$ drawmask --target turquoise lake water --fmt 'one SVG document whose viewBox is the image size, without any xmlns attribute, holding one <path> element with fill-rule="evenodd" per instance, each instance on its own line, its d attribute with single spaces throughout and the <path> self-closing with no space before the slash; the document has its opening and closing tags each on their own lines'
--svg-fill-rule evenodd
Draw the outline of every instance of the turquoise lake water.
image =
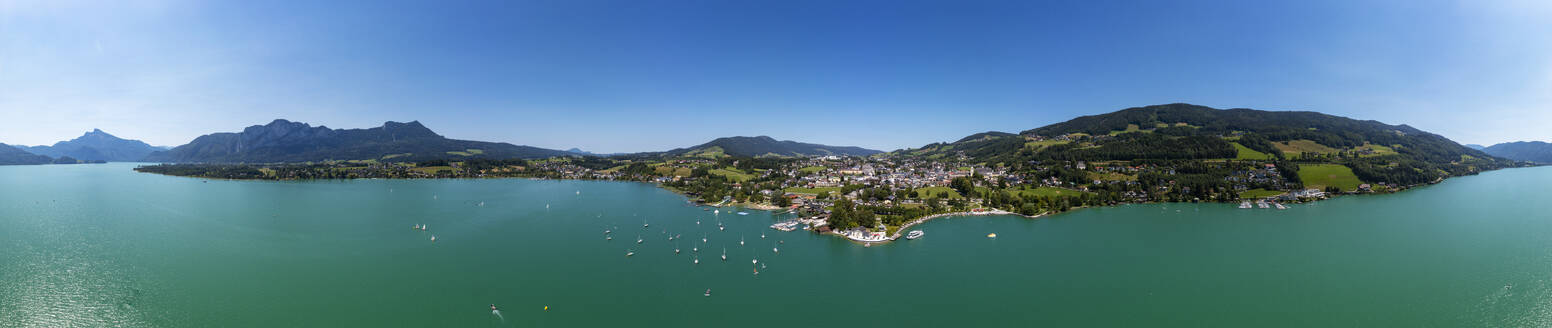
<svg viewBox="0 0 1552 328">
<path fill-rule="evenodd" d="M 991 326 L 1310 327 L 1333 326 L 1552 326 L 1552 167 L 1499 170 L 1397 194 L 1346 197 L 1279 210 L 1237 209 L 1235 204 L 1151 204 L 1089 209 L 1038 219 L 986 217 L 939 219 L 917 227 L 927 233 L 922 239 L 868 247 L 803 231 L 779 232 L 766 227 L 783 217 L 755 210 L 744 216 L 702 211 L 675 194 L 641 183 L 509 179 L 282 182 L 203 180 L 132 172 L 133 163 L 0 167 L 0 327 L 596 327 Z M 667 234 L 680 234 L 677 256 Z M 492 302 L 502 308 L 500 318 L 488 309 Z M 691 245 L 705 235 L 710 244 Z M 409 229 L 423 222 L 430 231 Z M 717 259 L 725 247 L 729 261 Z"/>
</svg>

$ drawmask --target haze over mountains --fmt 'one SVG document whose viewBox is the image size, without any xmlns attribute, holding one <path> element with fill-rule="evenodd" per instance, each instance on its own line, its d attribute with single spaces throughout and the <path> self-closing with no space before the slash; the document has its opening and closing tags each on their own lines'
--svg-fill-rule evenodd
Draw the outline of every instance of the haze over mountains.
<svg viewBox="0 0 1552 328">
<path fill-rule="evenodd" d="M 1044 159 L 1073 159 L 1102 160 L 1234 158 L 1238 146 L 1279 159 L 1397 154 L 1402 158 L 1431 166 L 1450 165 L 1464 157 L 1487 158 L 1494 156 L 1523 161 L 1552 162 L 1548 143 L 1506 143 L 1478 150 L 1409 126 L 1357 120 L 1313 112 L 1219 109 L 1187 104 L 1171 104 L 1130 108 L 1110 113 L 1082 117 L 1016 133 L 990 131 L 967 136 L 952 143 L 939 143 L 894 152 L 899 155 L 932 157 L 965 156 L 983 161 L 1012 163 Z M 387 122 L 378 127 L 362 129 L 335 129 L 278 119 L 264 125 L 255 125 L 234 133 L 214 133 L 199 137 L 187 144 L 166 150 L 139 141 L 122 139 L 99 130 L 49 146 L 2 148 L 24 150 L 23 154 L 7 151 L 0 164 L 42 164 L 59 157 L 87 160 L 186 163 L 259 163 L 361 160 L 408 162 L 441 159 L 532 159 L 565 156 L 679 157 L 684 156 L 869 156 L 883 152 L 859 147 L 812 144 L 761 136 L 722 137 L 700 145 L 659 152 L 623 154 L 597 154 L 576 149 L 558 150 L 504 143 L 448 139 L 417 122 Z M 1110 135 L 1103 143 L 1080 147 L 1049 142 L 1069 135 Z"/>
<path fill-rule="evenodd" d="M 585 152 L 578 149 L 558 150 L 500 143 L 448 139 L 413 121 L 408 123 L 388 122 L 380 127 L 365 129 L 334 129 L 283 120 L 277 120 L 265 125 L 249 127 L 238 133 L 218 133 L 202 136 L 187 144 L 170 150 L 151 153 L 145 160 L 155 162 L 248 163 L 321 161 L 334 160 L 419 161 L 437 159 L 489 158 L 494 159 L 531 159 L 561 156 L 611 156 Z M 702 145 L 668 151 L 660 154 L 680 155 L 691 152 L 720 153 L 743 156 L 871 155 L 880 151 L 851 147 L 839 147 L 777 140 L 767 137 L 733 137 L 717 139 Z"/>
<path fill-rule="evenodd" d="M 24 147 L 23 149 L 32 153 L 57 158 L 69 156 L 76 159 L 90 161 L 137 161 L 142 159 L 153 152 L 163 150 L 137 140 L 128 140 L 116 137 L 99 129 L 95 129 L 77 138 L 67 141 L 58 142 L 51 146 L 40 146 Z"/>
<path fill-rule="evenodd" d="M 0 144 L 0 165 L 23 165 L 46 164 L 52 162 L 52 159 L 46 156 L 34 154 L 26 151 L 20 147 L 3 144 Z"/>
<path fill-rule="evenodd" d="M 1526 141 L 1515 142 L 1501 143 L 1481 149 L 1491 155 L 1521 161 L 1527 161 L 1546 164 L 1552 163 L 1552 143 L 1533 141 L 1527 142 Z"/>
<path fill-rule="evenodd" d="M 234 133 L 215 133 L 201 136 L 187 144 L 171 148 L 155 147 L 139 141 L 118 138 L 100 130 L 94 130 L 72 140 L 59 142 L 52 146 L 4 147 L 7 151 L 0 163 L 9 164 L 46 164 L 59 157 L 98 161 L 135 161 L 181 163 L 259 163 L 343 160 L 369 160 L 407 162 L 437 159 L 531 159 L 564 156 L 591 156 L 682 155 L 688 153 L 723 154 L 738 156 L 773 156 L 872 155 L 880 151 L 853 147 L 833 146 L 776 140 L 769 137 L 738 137 L 720 138 L 701 145 L 662 152 L 599 154 L 576 149 L 558 150 L 502 143 L 448 139 L 415 121 L 406 123 L 388 122 L 379 127 L 363 129 L 335 129 L 278 119 L 267 124 L 251 126 Z"/>
</svg>

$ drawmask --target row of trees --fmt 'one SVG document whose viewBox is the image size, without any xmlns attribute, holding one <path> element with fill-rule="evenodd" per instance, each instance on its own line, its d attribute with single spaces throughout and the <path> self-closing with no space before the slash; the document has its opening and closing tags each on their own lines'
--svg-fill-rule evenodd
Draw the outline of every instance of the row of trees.
<svg viewBox="0 0 1552 328">
<path fill-rule="evenodd" d="M 864 207 L 859 208 L 852 200 L 842 197 L 836 200 L 832 206 L 829 220 L 829 224 L 832 229 L 843 230 L 858 227 L 871 227 L 875 225 L 877 216 L 872 208 Z"/>
</svg>

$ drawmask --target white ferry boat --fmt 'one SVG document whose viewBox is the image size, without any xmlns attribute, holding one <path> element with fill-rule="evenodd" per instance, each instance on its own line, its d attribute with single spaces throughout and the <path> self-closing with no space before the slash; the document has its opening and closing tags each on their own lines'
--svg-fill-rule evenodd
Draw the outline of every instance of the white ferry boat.
<svg viewBox="0 0 1552 328">
<path fill-rule="evenodd" d="M 906 237 L 909 240 L 913 240 L 922 237 L 924 234 L 924 232 L 920 230 L 913 230 L 908 233 Z"/>
</svg>

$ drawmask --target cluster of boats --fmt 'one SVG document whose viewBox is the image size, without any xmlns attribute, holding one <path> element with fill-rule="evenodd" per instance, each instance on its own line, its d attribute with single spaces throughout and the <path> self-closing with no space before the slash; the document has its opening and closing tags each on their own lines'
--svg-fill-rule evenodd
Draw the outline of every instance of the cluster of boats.
<svg viewBox="0 0 1552 328">
<path fill-rule="evenodd" d="M 682 239 L 682 234 L 670 234 L 664 229 L 661 233 L 668 235 L 667 240 L 674 241 L 677 239 Z M 613 229 L 607 229 L 603 232 L 607 240 L 612 240 Z M 789 221 L 773 225 L 773 228 L 780 226 L 786 227 L 795 223 L 795 221 Z M 709 243 L 709 236 L 703 233 L 700 243 Z M 725 231 L 726 227 L 720 221 L 716 223 L 719 231 Z M 636 244 L 643 244 L 646 240 L 639 234 Z M 744 237 L 740 236 L 739 246 L 745 246 L 747 243 Z M 698 253 L 699 249 L 699 243 L 691 247 L 693 253 Z M 683 251 L 676 245 L 674 249 L 675 254 L 679 254 Z M 634 249 L 628 249 L 627 256 L 635 255 Z M 768 237 L 763 231 L 760 235 L 760 239 L 767 239 Z M 643 222 L 643 230 L 650 227 L 649 223 Z M 779 247 L 772 247 L 773 253 L 779 253 Z M 722 257 L 725 262 L 726 259 L 726 249 L 724 248 Z M 692 261 L 698 264 L 698 256 Z M 793 229 L 779 229 L 777 230 L 790 231 Z M 699 225 L 701 221 L 697 220 L 695 224 Z M 778 244 L 784 243 L 778 240 Z"/>
<path fill-rule="evenodd" d="M 428 225 L 424 224 L 416 224 L 412 226 L 412 230 L 428 231 Z M 431 235 L 429 240 L 433 242 L 437 241 L 437 237 L 435 235 Z"/>
<path fill-rule="evenodd" d="M 709 245 L 709 233 L 703 232 L 699 241 L 692 240 L 692 246 L 690 254 L 692 265 L 700 265 L 699 255 L 700 245 Z M 668 232 L 666 228 L 659 231 L 669 242 L 674 243 L 672 249 L 675 255 L 684 255 L 680 245 L 683 239 L 682 234 Z M 767 268 L 768 264 L 758 259 L 758 251 L 752 253 L 750 259 L 752 274 L 758 276 L 761 270 Z M 795 230 L 802 223 L 794 220 L 781 222 L 770 226 L 774 229 L 785 231 Z M 642 247 L 647 239 L 639 233 L 636 244 L 626 250 L 625 257 L 632 257 L 638 254 L 637 249 Z M 721 261 L 726 262 L 730 259 L 727 247 L 723 247 L 718 257 Z M 612 240 L 612 235 L 618 227 L 612 227 L 603 231 L 606 240 Z M 779 254 L 782 241 L 778 240 L 772 246 L 771 250 L 772 254 Z M 738 242 L 738 247 L 748 246 L 749 241 L 745 237 L 741 236 Z M 727 231 L 727 226 L 717 219 L 717 231 Z M 650 228 L 650 223 L 644 221 L 642 225 L 643 233 Z M 759 238 L 768 239 L 767 233 L 761 232 Z M 704 295 L 710 297 L 710 289 L 706 289 Z M 700 226 L 700 220 L 696 219 L 696 226 Z M 737 212 L 742 215 L 746 212 Z"/>
</svg>

